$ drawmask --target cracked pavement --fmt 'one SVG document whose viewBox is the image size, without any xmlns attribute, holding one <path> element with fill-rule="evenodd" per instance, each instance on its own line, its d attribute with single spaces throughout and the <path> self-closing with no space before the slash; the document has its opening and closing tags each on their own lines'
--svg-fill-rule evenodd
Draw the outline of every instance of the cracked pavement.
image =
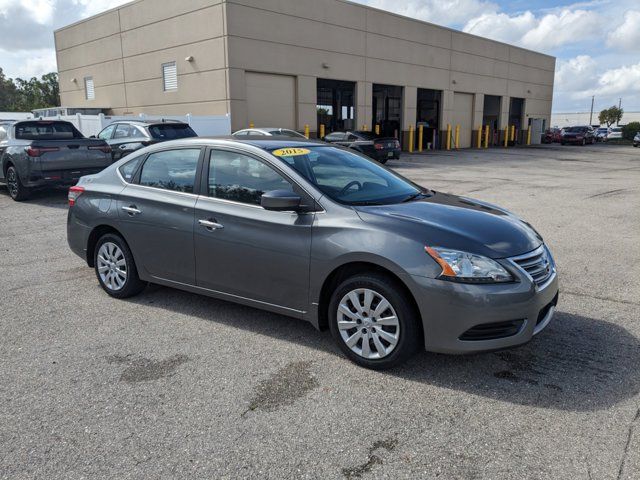
<svg viewBox="0 0 640 480">
<path fill-rule="evenodd" d="M 300 321 L 167 288 L 150 286 L 140 297 L 127 301 L 110 300 L 100 289 L 94 275 L 66 246 L 66 192 L 42 191 L 27 203 L 15 204 L 0 186 L 0 479 L 153 478 L 319 478 L 638 479 L 640 471 L 640 149 L 613 146 L 561 147 L 556 145 L 524 149 L 498 149 L 406 155 L 388 165 L 429 188 L 474 197 L 506 207 L 534 225 L 549 243 L 560 269 L 561 293 L 558 314 L 547 330 L 526 346 L 513 350 L 458 357 L 421 353 L 397 371 L 379 372 L 365 371 L 345 360 L 326 332 L 318 332 Z"/>
</svg>

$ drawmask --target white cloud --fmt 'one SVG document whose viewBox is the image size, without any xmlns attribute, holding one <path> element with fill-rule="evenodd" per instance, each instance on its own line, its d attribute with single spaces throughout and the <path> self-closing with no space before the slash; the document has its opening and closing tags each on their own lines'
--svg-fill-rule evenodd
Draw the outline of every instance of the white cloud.
<svg viewBox="0 0 640 480">
<path fill-rule="evenodd" d="M 592 91 L 596 95 L 610 96 L 623 95 L 626 93 L 636 94 L 640 93 L 640 63 L 630 65 L 605 71 L 600 77 L 598 81 L 598 86 Z"/>
<path fill-rule="evenodd" d="M 640 11 L 630 10 L 625 13 L 624 22 L 615 30 L 608 35 L 607 40 L 607 45 L 613 48 L 621 48 L 637 52 L 640 44 Z"/>
<path fill-rule="evenodd" d="M 360 3 L 410 17 L 442 25 L 461 25 L 473 18 L 486 12 L 498 12 L 498 6 L 496 3 L 486 0 L 408 0 L 404 1 L 392 0 L 361 0 Z"/>
<path fill-rule="evenodd" d="M 567 45 L 578 43 L 583 40 L 599 35 L 603 19 L 593 11 L 564 9 L 538 17 L 529 11 L 513 16 L 502 13 L 488 13 L 469 21 L 464 28 L 466 32 L 518 45 L 535 50 L 548 50 Z"/>
<path fill-rule="evenodd" d="M 576 93 L 580 93 L 584 90 L 592 89 L 598 80 L 598 73 L 597 75 L 598 64 L 593 58 L 588 55 L 580 55 L 567 61 L 562 61 L 558 62 L 555 78 L 555 85 L 556 91 L 566 93 L 574 97 Z"/>
</svg>

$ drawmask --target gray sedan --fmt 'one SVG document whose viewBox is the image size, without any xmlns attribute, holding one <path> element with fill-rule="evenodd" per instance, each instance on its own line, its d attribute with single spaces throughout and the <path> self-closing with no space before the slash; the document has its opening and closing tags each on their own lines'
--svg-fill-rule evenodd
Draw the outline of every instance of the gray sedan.
<svg viewBox="0 0 640 480">
<path fill-rule="evenodd" d="M 513 347 L 527 342 L 551 321 L 558 299 L 558 283 L 554 261 L 541 236 L 527 223 L 495 205 L 425 189 L 355 152 L 320 142 L 285 139 L 199 139 L 173 141 L 148 147 L 94 175 L 84 177 L 69 191 L 68 239 L 70 248 L 94 268 L 100 285 L 111 296 L 122 299 L 139 293 L 150 282 L 256 307 L 309 321 L 318 329 L 329 329 L 343 352 L 355 363 L 380 370 L 401 363 L 419 348 L 437 352 L 462 353 Z"/>
</svg>

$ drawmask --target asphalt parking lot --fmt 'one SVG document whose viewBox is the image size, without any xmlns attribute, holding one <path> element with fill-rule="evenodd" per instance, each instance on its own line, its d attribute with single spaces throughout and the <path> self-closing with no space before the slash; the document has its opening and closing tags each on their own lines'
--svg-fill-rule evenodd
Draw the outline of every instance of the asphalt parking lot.
<svg viewBox="0 0 640 480">
<path fill-rule="evenodd" d="M 93 272 L 66 245 L 66 191 L 41 192 L 22 205 L 11 201 L 4 187 L 0 187 L 0 478 L 132 478 L 343 478 L 640 479 L 640 148 L 597 145 L 584 147 L 546 146 L 526 149 L 486 150 L 407 156 L 389 165 L 424 186 L 490 201 L 512 210 L 536 226 L 554 252 L 561 277 L 560 311 L 548 329 L 526 346 L 514 350 L 458 357 L 422 353 L 400 369 L 382 373 L 364 370 L 344 359 L 327 332 L 318 332 L 300 321 L 162 287 L 152 287 L 135 299 L 117 302 L 100 289 Z"/>
</svg>

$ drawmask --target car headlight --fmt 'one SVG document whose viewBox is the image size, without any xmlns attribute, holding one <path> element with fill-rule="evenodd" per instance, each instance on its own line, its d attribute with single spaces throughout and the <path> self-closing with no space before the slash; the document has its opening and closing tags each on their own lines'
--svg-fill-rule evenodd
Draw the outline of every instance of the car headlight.
<svg viewBox="0 0 640 480">
<path fill-rule="evenodd" d="M 511 274 L 497 262 L 489 258 L 483 256 L 455 250 L 439 247 L 425 247 L 426 252 L 442 267 L 442 272 L 439 278 L 452 281 L 466 283 L 495 283 L 510 282 L 514 280 Z"/>
</svg>

